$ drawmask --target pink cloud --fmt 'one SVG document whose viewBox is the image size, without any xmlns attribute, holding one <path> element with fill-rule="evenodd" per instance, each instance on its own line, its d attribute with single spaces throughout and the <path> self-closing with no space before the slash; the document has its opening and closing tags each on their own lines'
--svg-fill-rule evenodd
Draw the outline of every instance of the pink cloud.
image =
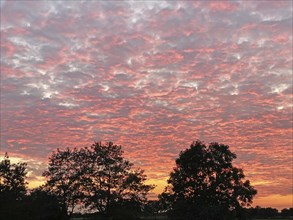
<svg viewBox="0 0 293 220">
<path fill-rule="evenodd" d="M 226 1 L 221 1 L 217 2 L 215 1 L 211 1 L 213 2 L 209 2 L 208 7 L 213 11 L 222 11 L 226 12 L 233 11 L 237 10 L 238 6 L 237 3 L 233 3 Z"/>
</svg>

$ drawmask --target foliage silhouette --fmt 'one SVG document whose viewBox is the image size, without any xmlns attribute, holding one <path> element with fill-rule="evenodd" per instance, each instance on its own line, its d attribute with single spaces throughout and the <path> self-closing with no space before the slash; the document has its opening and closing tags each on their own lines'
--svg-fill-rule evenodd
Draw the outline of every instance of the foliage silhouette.
<svg viewBox="0 0 293 220">
<path fill-rule="evenodd" d="M 43 175 L 48 179 L 44 187 L 57 197 L 62 209 L 64 215 L 71 215 L 77 205 L 93 210 L 98 210 L 99 213 L 109 217 L 115 217 L 126 213 L 126 208 L 128 211 L 127 218 L 130 219 L 130 214 L 134 218 L 138 215 L 142 206 L 147 200 L 146 196 L 148 192 L 154 188 L 154 185 L 145 185 L 146 176 L 142 169 L 133 169 L 133 164 L 123 158 L 123 152 L 120 146 L 115 145 L 111 142 L 104 144 L 96 142 L 89 148 L 58 150 L 50 156 L 48 169 Z"/>
<path fill-rule="evenodd" d="M 8 193 L 16 199 L 20 199 L 25 195 L 26 191 L 26 184 L 27 184 L 25 180 L 27 172 L 27 165 L 28 164 L 24 163 L 11 164 L 9 157 L 7 153 L 6 152 L 4 158 L 5 159 L 0 162 L 0 193 L 2 194 Z"/>
<path fill-rule="evenodd" d="M 284 208 L 286 209 L 282 209 L 281 212 L 281 216 L 284 217 L 293 217 L 293 208 Z"/>
<path fill-rule="evenodd" d="M 79 150 L 75 148 L 71 150 L 68 148 L 64 150 L 57 149 L 57 152 L 53 153 L 49 159 L 49 163 L 48 170 L 42 174 L 48 179 L 45 185 L 44 184 L 44 189 L 49 192 L 57 198 L 61 208 L 61 212 L 63 213 L 63 219 L 68 215 L 68 219 L 72 214 L 74 209 L 78 204 L 82 202 L 83 196 L 83 190 L 85 186 L 85 180 L 83 177 L 87 172 L 86 164 L 84 161 L 88 158 L 84 157 L 86 156 L 85 149 L 81 149 Z"/>
<path fill-rule="evenodd" d="M 151 217 L 155 218 L 157 216 L 161 214 L 165 214 L 164 213 L 160 213 L 161 209 L 160 205 L 160 201 L 156 200 L 150 200 L 144 205 L 143 210 L 143 215 L 147 217 Z"/>
<path fill-rule="evenodd" d="M 55 195 L 53 195 L 46 191 L 41 187 L 34 189 L 30 192 L 30 194 L 25 197 L 23 201 L 23 207 L 24 207 L 22 216 L 22 220 L 60 220 L 64 219 L 64 217 L 61 208 L 59 204 L 58 200 Z M 68 217 L 66 216 L 65 216 L 66 219 Z"/>
<path fill-rule="evenodd" d="M 169 215 L 170 219 L 207 219 L 211 220 L 232 219 L 244 220 L 258 218 L 274 218 L 280 216 L 287 218 L 293 216 L 293 208 L 283 209 L 280 213 L 274 208 L 262 208 L 258 206 L 254 208 L 249 208 L 256 191 L 245 178 L 242 170 L 233 166 L 232 162 L 237 156 L 230 151 L 228 146 L 216 143 L 212 143 L 208 146 L 197 140 L 189 148 L 181 152 L 176 162 L 176 166 L 171 174 L 166 189 L 159 197 L 160 201 L 147 201 L 146 194 L 155 187 L 145 184 L 146 177 L 141 169 L 133 169 L 133 164 L 123 158 L 122 148 L 110 142 L 104 145 L 97 142 L 88 148 L 58 150 L 51 155 L 49 162 L 48 170 L 43 173 L 47 180 L 44 186 L 31 190 L 27 190 L 26 185 L 27 163 L 11 163 L 7 153 L 0 163 L 0 220 L 65 220 L 69 219 L 75 207 L 85 208 L 91 212 L 86 215 L 78 215 L 90 218 L 120 220 L 127 220 L 143 218 L 165 218 L 165 210 Z"/>
<path fill-rule="evenodd" d="M 250 184 L 248 180 L 244 181 L 244 174 L 242 170 L 233 166 L 232 161 L 236 158 L 236 154 L 232 153 L 227 145 L 212 143 L 208 146 L 199 141 L 195 141 L 187 150 L 181 152 L 178 159 L 176 159 L 176 166 L 171 174 L 168 181 L 168 185 L 163 193 L 159 196 L 162 207 L 169 212 L 170 217 L 174 219 L 225 219 L 234 218 L 239 210 L 243 207 L 249 206 L 252 202 L 253 197 L 257 192 Z"/>
<path fill-rule="evenodd" d="M 254 208 L 250 208 L 250 215 L 254 217 L 255 218 L 271 218 L 279 216 L 278 210 L 274 208 L 269 207 L 265 208 L 259 207 L 261 206 L 257 206 Z"/>
<path fill-rule="evenodd" d="M 15 219 L 13 220 L 21 219 L 22 213 L 21 214 L 22 206 L 22 202 L 25 196 L 26 192 L 26 184 L 27 184 L 25 180 L 27 172 L 27 163 L 19 163 L 15 164 L 11 162 L 7 153 L 5 153 L 4 159 L 0 163 L 0 212 L 1 214 L 0 219 Z"/>
</svg>

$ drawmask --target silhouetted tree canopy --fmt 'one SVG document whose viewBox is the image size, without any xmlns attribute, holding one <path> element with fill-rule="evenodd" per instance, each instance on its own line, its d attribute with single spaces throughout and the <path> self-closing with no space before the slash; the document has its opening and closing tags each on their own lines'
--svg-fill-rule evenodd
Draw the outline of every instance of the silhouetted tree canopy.
<svg viewBox="0 0 293 220">
<path fill-rule="evenodd" d="M 269 207 L 265 208 L 259 207 L 261 206 L 256 206 L 255 208 L 251 208 L 250 211 L 252 217 L 260 219 L 263 218 L 271 218 L 279 216 L 278 210 L 274 208 Z"/>
<path fill-rule="evenodd" d="M 281 215 L 284 217 L 293 217 L 293 208 L 286 208 L 281 210 Z"/>
<path fill-rule="evenodd" d="M 42 174 L 48 179 L 45 185 L 44 184 L 44 189 L 57 197 L 64 217 L 63 218 L 69 214 L 69 217 L 73 213 L 74 209 L 84 198 L 83 193 L 86 186 L 86 181 L 85 176 L 88 172 L 87 167 L 87 158 L 85 149 L 70 149 L 68 148 L 64 150 L 57 149 L 57 152 L 54 152 L 49 159 L 49 163 L 48 170 Z"/>
<path fill-rule="evenodd" d="M 75 214 L 75 217 L 85 217 L 91 219 L 133 220 L 143 218 L 165 218 L 167 212 L 172 219 L 207 219 L 211 220 L 232 219 L 244 220 L 258 218 L 258 219 L 282 217 L 288 218 L 293 216 L 293 208 L 283 209 L 280 213 L 274 208 L 249 207 L 256 192 L 244 175 L 242 170 L 233 166 L 232 162 L 237 156 L 230 151 L 228 146 L 216 143 L 212 143 L 208 146 L 197 140 L 189 148 L 181 152 L 176 162 L 176 166 L 171 174 L 168 181 L 169 185 L 159 197 L 160 201 L 147 201 L 146 195 L 154 186 L 145 184 L 146 177 L 141 169 L 133 169 L 133 164 L 123 158 L 123 152 L 120 147 L 110 142 L 104 145 L 100 143 L 94 143 L 90 148 L 57 150 L 50 157 L 48 170 L 43 173 L 48 178 L 45 185 L 32 190 L 27 190 L 26 181 L 27 167 L 26 163 L 11 163 L 7 153 L 0 163 L 0 220 L 68 220 L 75 207 L 81 207 L 83 211 L 89 210 L 95 213 Z"/>
<path fill-rule="evenodd" d="M 11 164 L 8 154 L 6 153 L 3 160 L 0 163 L 0 191 L 1 195 L 7 193 L 8 193 L 16 199 L 19 199 L 25 195 L 26 191 L 26 184 L 27 184 L 25 180 L 27 172 L 27 165 L 28 164 L 24 163 Z"/>
<path fill-rule="evenodd" d="M 41 187 L 29 191 L 31 192 L 25 197 L 23 201 L 22 220 L 61 220 L 65 218 L 63 217 L 67 218 L 67 216 L 63 216 L 62 210 L 58 201 L 58 198 L 54 195 L 51 194 Z"/>
<path fill-rule="evenodd" d="M 225 219 L 234 215 L 237 210 L 250 205 L 254 196 L 257 192 L 250 184 L 249 180 L 244 180 L 244 174 L 242 169 L 234 167 L 232 163 L 237 156 L 229 150 L 229 146 L 216 143 L 212 143 L 207 146 L 200 141 L 196 141 L 187 149 L 181 152 L 178 159 L 176 159 L 176 166 L 171 174 L 168 181 L 168 185 L 165 190 L 160 196 L 160 201 L 164 209 L 168 211 L 174 219 Z"/>
<path fill-rule="evenodd" d="M 92 210 L 98 210 L 98 212 L 107 216 L 114 215 L 120 216 L 128 210 L 135 216 L 140 212 L 142 204 L 146 201 L 146 196 L 148 192 L 154 188 L 154 186 L 145 184 L 146 176 L 142 170 L 138 169 L 133 169 L 133 164 L 123 158 L 122 153 L 121 146 L 117 146 L 110 142 L 104 145 L 96 141 L 90 148 L 58 150 L 50 156 L 48 170 L 44 172 L 44 176 L 48 179 L 45 188 L 58 197 L 58 199 L 63 211 L 70 215 L 77 205 L 86 207 Z M 129 213 L 127 219 L 130 219 Z"/>
<path fill-rule="evenodd" d="M 7 153 L 6 152 L 4 159 L 0 163 L 0 210 L 1 216 L 0 214 L 0 219 L 12 219 L 16 220 L 21 218 L 22 200 L 24 199 L 26 192 L 26 184 L 27 184 L 25 180 L 27 172 L 27 167 L 26 163 L 17 163 L 15 164 L 11 162 Z"/>
</svg>

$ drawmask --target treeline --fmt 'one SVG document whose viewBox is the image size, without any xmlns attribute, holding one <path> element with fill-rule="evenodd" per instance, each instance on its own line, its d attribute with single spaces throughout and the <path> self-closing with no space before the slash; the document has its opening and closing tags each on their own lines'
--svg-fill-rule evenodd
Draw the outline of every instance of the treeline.
<svg viewBox="0 0 293 220">
<path fill-rule="evenodd" d="M 101 216 L 113 219 L 138 219 L 141 209 L 141 207 L 147 200 L 146 196 L 155 186 L 145 184 L 146 176 L 143 170 L 133 168 L 133 164 L 123 158 L 121 146 L 117 146 L 110 142 L 104 145 L 98 142 L 89 147 L 60 150 L 54 151 L 49 159 L 48 169 L 42 174 L 46 178 L 46 182 L 43 186 L 27 192 L 25 178 L 27 172 L 25 163 L 11 164 L 7 153 L 4 159 L 0 164 L 0 194 L 1 218 L 6 220 L 8 219 L 19 220 L 32 219 L 65 220 L 70 219 L 74 211 L 81 209 L 85 211 L 96 212 Z"/>
<path fill-rule="evenodd" d="M 245 209 L 246 214 L 249 219 L 263 219 L 282 218 L 293 218 L 293 208 L 287 208 L 283 209 L 279 212 L 277 209 L 269 207 L 268 208 L 264 208 L 257 206 L 254 208 Z"/>
<path fill-rule="evenodd" d="M 176 166 L 170 174 L 168 184 L 163 193 L 159 195 L 158 201 L 147 201 L 147 195 L 156 186 L 146 184 L 147 177 L 142 169 L 134 168 L 133 164 L 124 158 L 122 148 L 110 142 L 105 144 L 97 142 L 89 147 L 60 150 L 53 152 L 49 159 L 48 168 L 43 172 L 46 182 L 42 186 L 28 191 L 26 182 L 27 164 L 23 163 L 12 164 L 7 153 L 0 163 L 0 220 L 66 220 L 80 216 L 96 219 L 105 219 L 120 220 L 165 218 L 177 220 L 208 220 L 235 219 L 270 218 L 281 215 L 287 217 L 292 215 L 292 209 L 285 209 L 279 214 L 276 209 L 269 208 L 265 209 L 259 207 L 253 208 L 246 208 L 251 205 L 253 198 L 257 192 L 246 178 L 242 169 L 235 167 L 232 163 L 237 156 L 229 150 L 229 146 L 216 143 L 206 145 L 202 142 L 196 141 L 187 149 L 181 152 L 176 160 Z M 85 214 L 76 214 L 81 212 Z"/>
</svg>

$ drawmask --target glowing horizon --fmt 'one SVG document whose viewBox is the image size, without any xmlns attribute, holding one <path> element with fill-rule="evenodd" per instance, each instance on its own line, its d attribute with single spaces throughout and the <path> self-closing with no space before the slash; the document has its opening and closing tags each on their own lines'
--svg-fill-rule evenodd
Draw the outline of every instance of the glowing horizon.
<svg viewBox="0 0 293 220">
<path fill-rule="evenodd" d="M 123 147 L 126 158 L 145 171 L 151 183 L 158 185 L 151 197 L 161 192 L 181 150 L 187 149 L 194 140 L 199 139 L 206 143 L 217 142 L 229 145 L 231 151 L 237 154 L 235 165 L 244 169 L 245 176 L 258 191 L 253 205 L 283 207 L 292 207 L 293 196 L 292 191 L 292 146 L 292 1 L 105 1 L 1 1 L 1 135 L 0 156 L 7 152 L 14 161 L 28 161 L 29 175 L 30 188 L 42 182 L 41 173 L 46 168 L 48 155 L 57 148 L 90 146 L 94 141 L 111 141 Z"/>
</svg>

